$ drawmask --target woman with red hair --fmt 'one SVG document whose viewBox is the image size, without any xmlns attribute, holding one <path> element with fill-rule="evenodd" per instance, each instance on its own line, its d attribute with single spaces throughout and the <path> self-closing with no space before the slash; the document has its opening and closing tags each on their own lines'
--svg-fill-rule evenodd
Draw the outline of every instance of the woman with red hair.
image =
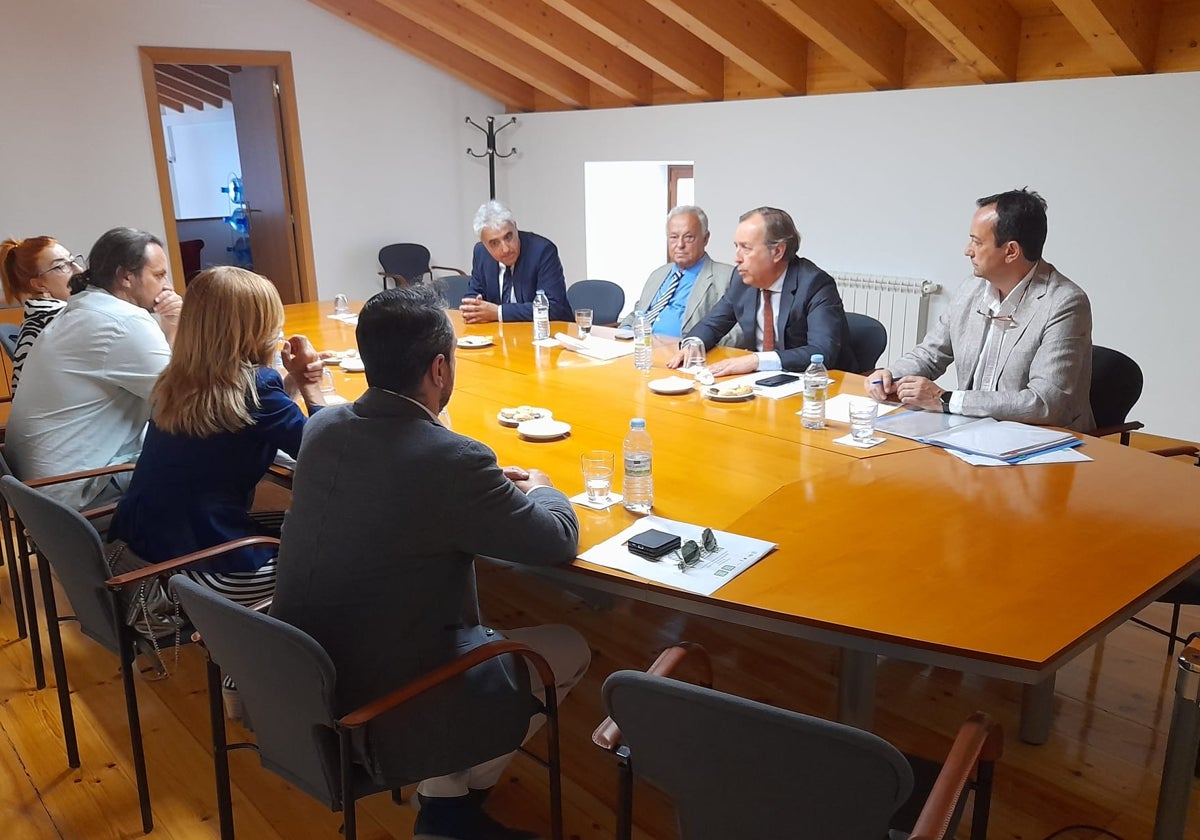
<svg viewBox="0 0 1200 840">
<path fill-rule="evenodd" d="M 23 363 L 36 338 L 50 321 L 61 311 L 70 295 L 69 281 L 76 274 L 84 270 L 82 255 L 74 255 L 52 237 L 39 236 L 22 239 L 7 239 L 0 243 L 0 277 L 7 303 L 23 303 L 24 315 L 12 361 L 13 365 L 12 390 L 17 388 Z"/>
</svg>

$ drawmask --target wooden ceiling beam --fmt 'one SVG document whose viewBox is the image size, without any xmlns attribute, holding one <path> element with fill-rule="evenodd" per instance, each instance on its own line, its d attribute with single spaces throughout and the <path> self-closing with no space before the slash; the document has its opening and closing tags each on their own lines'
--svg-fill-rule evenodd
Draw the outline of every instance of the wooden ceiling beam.
<svg viewBox="0 0 1200 840">
<path fill-rule="evenodd" d="M 220 97 L 201 90 L 176 79 L 166 74 L 156 66 L 154 71 L 156 83 L 159 87 L 175 91 L 176 93 L 186 95 L 219 109 L 223 107 L 225 100 Z"/>
<path fill-rule="evenodd" d="M 724 57 L 713 47 L 697 38 L 673 20 L 640 0 L 543 0 L 544 4 L 564 15 L 694 97 L 709 100 L 721 100 L 724 94 Z"/>
<path fill-rule="evenodd" d="M 222 85 L 203 75 L 195 73 L 179 65 L 169 64 L 156 64 L 154 69 L 159 70 L 169 76 L 212 95 L 217 96 L 225 100 L 231 100 L 231 92 L 228 84 Z"/>
<path fill-rule="evenodd" d="M 419 25 L 518 78 L 571 107 L 586 108 L 590 105 L 588 80 L 480 17 L 453 0 L 378 0 L 383 4 Z"/>
<path fill-rule="evenodd" d="M 200 99 L 180 92 L 167 85 L 157 78 L 158 74 L 156 74 L 156 88 L 160 97 L 165 96 L 173 101 L 193 108 L 197 110 L 203 110 L 205 102 Z"/>
<path fill-rule="evenodd" d="M 1135 74 L 1153 71 L 1157 47 L 1159 26 L 1162 15 L 1162 0 L 1054 0 L 1055 4 L 1094 51 L 1115 74 Z"/>
<path fill-rule="evenodd" d="M 162 106 L 181 113 L 184 111 L 184 105 L 167 96 L 163 91 L 159 90 L 157 94 L 158 103 Z"/>
<path fill-rule="evenodd" d="M 1006 82 L 1016 80 L 1017 58 L 1020 41 L 1021 18 L 1005 0 L 895 0 L 904 9 L 953 56 L 971 69 L 984 82 Z"/>
<path fill-rule="evenodd" d="M 873 0 L 761 0 L 771 9 L 844 66 L 877 90 L 902 87 L 906 34 L 903 27 Z"/>
<path fill-rule="evenodd" d="M 309 0 L 314 4 L 403 50 L 504 104 L 506 109 L 516 111 L 533 111 L 536 107 L 533 87 L 445 39 L 415 24 L 408 19 L 372 0 Z"/>
<path fill-rule="evenodd" d="M 647 0 L 651 5 L 676 20 L 697 38 L 712 45 L 740 67 L 777 92 L 785 94 L 802 94 L 806 92 L 808 43 L 802 36 L 758 0 Z"/>
<path fill-rule="evenodd" d="M 537 0 L 459 0 L 461 5 L 503 30 L 591 81 L 627 104 L 649 104 L 652 96 L 651 70 L 565 16 Z"/>
<path fill-rule="evenodd" d="M 177 66 L 194 74 L 206 78 L 215 83 L 225 88 L 229 88 L 229 80 L 230 74 L 226 71 L 213 65 L 185 64 L 178 64 Z"/>
</svg>

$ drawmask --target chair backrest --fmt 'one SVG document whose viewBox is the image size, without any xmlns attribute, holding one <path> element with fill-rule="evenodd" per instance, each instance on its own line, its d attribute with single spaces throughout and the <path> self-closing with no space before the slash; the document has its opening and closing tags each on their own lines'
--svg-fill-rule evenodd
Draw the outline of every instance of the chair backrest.
<svg viewBox="0 0 1200 840">
<path fill-rule="evenodd" d="M 234 682 L 253 726 L 262 765 L 335 810 L 341 807 L 337 736 L 333 727 L 336 669 L 324 649 L 312 637 L 289 625 L 227 599 L 181 574 L 171 578 L 170 586 L 201 637 L 211 657 Z"/>
<path fill-rule="evenodd" d="M 185 287 L 201 269 L 202 260 L 201 255 L 206 242 L 202 239 L 195 239 L 183 240 L 179 242 L 179 251 L 185 278 Z"/>
<path fill-rule="evenodd" d="M 466 294 L 471 277 L 465 275 L 446 275 L 437 279 L 447 304 L 447 308 L 455 310 L 459 309 L 462 300 Z"/>
<path fill-rule="evenodd" d="M 598 325 L 614 324 L 618 322 L 625 303 L 625 292 L 619 285 L 611 281 L 595 279 L 587 279 L 572 284 L 567 291 L 568 301 L 571 308 L 591 308 L 593 312 L 593 322 Z"/>
<path fill-rule="evenodd" d="M 398 243 L 385 246 L 379 252 L 378 259 L 385 273 L 404 277 L 411 284 L 419 283 L 424 276 L 431 275 L 430 262 L 431 256 L 427 247 L 414 243 Z"/>
<path fill-rule="evenodd" d="M 886 741 L 861 730 L 681 682 L 636 671 L 618 671 L 606 679 L 602 691 L 605 708 L 620 728 L 623 742 L 629 747 L 632 772 L 656 786 L 674 800 L 681 836 L 690 840 L 788 837 L 797 840 L 879 840 L 887 835 L 889 820 L 913 789 L 912 771 L 903 755 Z"/>
<path fill-rule="evenodd" d="M 1143 374 L 1138 364 L 1132 359 L 1119 351 L 1094 344 L 1092 354 L 1092 369 L 1090 401 L 1096 424 L 1100 428 L 1122 424 L 1138 400 L 1143 389 Z"/>
<path fill-rule="evenodd" d="M 16 348 L 17 339 L 20 329 L 20 324 L 0 324 L 0 341 L 10 360 L 14 357 Z"/>
<path fill-rule="evenodd" d="M 885 326 L 875 318 L 864 314 L 847 312 L 846 316 L 849 330 L 849 340 L 860 371 L 865 372 L 873 371 L 886 347 L 888 338 Z"/>
<path fill-rule="evenodd" d="M 116 626 L 117 617 L 114 599 L 104 584 L 110 576 L 99 535 L 91 523 L 76 511 L 39 491 L 28 487 L 11 475 L 0 476 L 0 491 L 27 530 L 42 562 L 48 562 L 56 574 L 70 602 L 81 631 L 113 653 L 118 655 L 120 647 Z"/>
</svg>

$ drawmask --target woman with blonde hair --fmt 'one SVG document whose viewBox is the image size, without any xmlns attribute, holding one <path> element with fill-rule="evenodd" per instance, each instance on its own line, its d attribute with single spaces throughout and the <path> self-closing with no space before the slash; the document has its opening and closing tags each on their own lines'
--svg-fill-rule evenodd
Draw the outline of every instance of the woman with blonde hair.
<svg viewBox="0 0 1200 840">
<path fill-rule="evenodd" d="M 24 309 L 22 325 L 18 334 L 12 361 L 13 371 L 11 385 L 13 392 L 17 388 L 24 360 L 37 337 L 45 327 L 65 306 L 71 292 L 69 282 L 73 276 L 85 269 L 82 255 L 73 255 L 53 237 L 37 236 L 23 239 L 7 239 L 0 243 L 0 278 L 7 304 L 20 303 Z"/>
<path fill-rule="evenodd" d="M 295 458 L 306 419 L 294 400 L 299 393 L 311 414 L 325 403 L 320 390 L 321 362 L 308 339 L 294 335 L 281 349 L 287 375 L 283 377 L 269 365 L 282 338 L 283 310 L 277 291 L 267 279 L 238 267 L 222 266 L 203 271 L 188 285 L 171 358 L 151 394 L 152 414 L 143 448 L 129 487 L 114 516 L 109 535 L 125 541 L 140 558 L 156 563 L 248 535 L 278 535 L 281 513 L 265 517 L 249 513 L 256 487 L 280 449 Z M 240 603 L 252 603 L 270 595 L 274 589 L 275 551 L 267 546 L 251 546 L 188 570 L 187 575 Z"/>
</svg>

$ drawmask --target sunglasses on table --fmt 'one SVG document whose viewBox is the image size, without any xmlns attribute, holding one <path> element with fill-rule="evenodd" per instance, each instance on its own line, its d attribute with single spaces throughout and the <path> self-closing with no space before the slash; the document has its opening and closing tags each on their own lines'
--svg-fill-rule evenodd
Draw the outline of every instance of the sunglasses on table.
<svg viewBox="0 0 1200 840">
<path fill-rule="evenodd" d="M 699 563 L 703 557 L 716 551 L 720 547 L 711 528 L 705 528 L 701 535 L 700 541 L 692 540 L 687 540 L 672 554 L 677 556 L 676 562 L 680 571 L 685 571 Z"/>
</svg>

